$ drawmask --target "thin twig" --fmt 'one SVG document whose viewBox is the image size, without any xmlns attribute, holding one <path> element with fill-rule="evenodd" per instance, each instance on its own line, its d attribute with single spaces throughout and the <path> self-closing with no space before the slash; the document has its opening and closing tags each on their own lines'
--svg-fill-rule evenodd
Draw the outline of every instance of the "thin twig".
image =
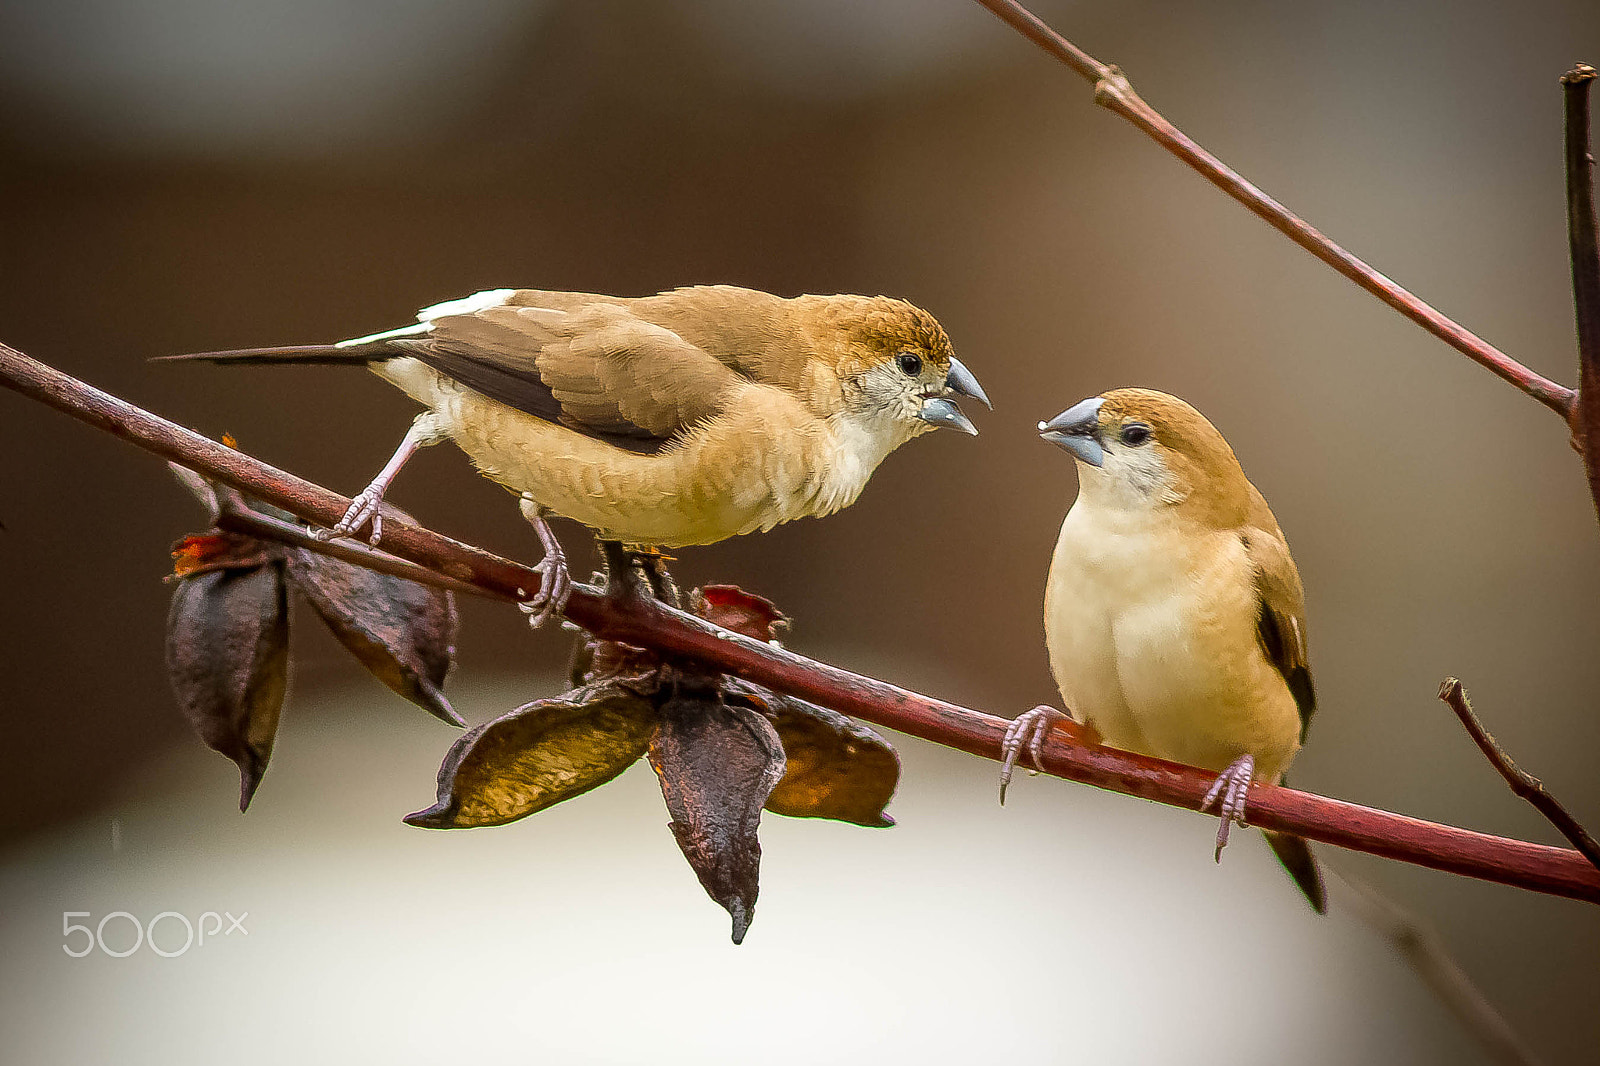
<svg viewBox="0 0 1600 1066">
<path fill-rule="evenodd" d="M 1141 99 L 1118 67 L 1099 62 L 1060 35 L 1016 0 L 977 0 L 1014 29 L 1094 84 L 1095 101 L 1130 121 L 1200 174 L 1307 251 L 1421 327 L 1568 420 L 1575 401 L 1575 391 L 1543 377 L 1470 332 L 1330 240 L 1194 142 Z"/>
<path fill-rule="evenodd" d="M 315 536 L 309 529 L 248 508 L 225 497 L 215 522 L 217 527 L 226 531 L 251 535 L 298 547 L 375 571 L 461 594 L 487 596 L 509 602 L 515 602 L 513 597 L 497 594 L 350 540 L 324 540 Z"/>
<path fill-rule="evenodd" d="M 1530 803 L 1595 866 L 1600 870 L 1600 845 L 1544 786 L 1540 780 L 1520 769 L 1476 717 L 1462 683 L 1454 677 L 1447 677 L 1441 685 L 1438 697 L 1452 708 L 1479 748 L 1516 794 Z"/>
<path fill-rule="evenodd" d="M 1600 243 L 1597 238 L 1593 175 L 1594 162 L 1590 149 L 1589 90 L 1597 75 L 1595 68 L 1580 63 L 1562 77 L 1565 109 L 1565 160 L 1570 256 L 1579 353 L 1579 392 L 1571 419 L 1574 442 L 1583 457 L 1591 494 L 1600 516 Z"/>
<path fill-rule="evenodd" d="M 1439 935 L 1418 917 L 1366 883 L 1334 870 L 1332 875 L 1350 891 L 1343 896 L 1347 908 L 1394 947 L 1397 953 L 1404 959 L 1493 1058 L 1504 1066 L 1538 1066 L 1540 1061 L 1447 950 Z"/>
<path fill-rule="evenodd" d="M 602 638 L 642 646 L 708 666 L 910 735 L 998 761 L 1008 720 L 940 701 L 794 654 L 778 646 L 740 636 L 652 600 L 609 598 L 592 588 L 576 586 L 565 613 L 571 621 Z M 1600 904 L 1600 872 L 1574 851 L 1455 828 L 1280 787 L 1257 786 L 1250 796 L 1250 820 L 1254 825 L 1426 867 Z M 350 500 L 143 410 L 0 344 L 0 384 L 324 528 L 338 521 Z M 1078 742 L 1068 730 L 1056 729 L 1043 747 L 1043 769 L 1055 776 L 1196 811 L 1215 776 L 1208 771 Z M 387 553 L 466 583 L 487 597 L 526 599 L 539 583 L 539 572 L 406 522 L 385 524 Z"/>
</svg>

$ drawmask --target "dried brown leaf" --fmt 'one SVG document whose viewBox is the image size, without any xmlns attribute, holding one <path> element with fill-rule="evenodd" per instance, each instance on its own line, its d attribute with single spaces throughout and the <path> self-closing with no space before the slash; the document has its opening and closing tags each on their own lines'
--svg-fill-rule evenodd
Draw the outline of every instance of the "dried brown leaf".
<svg viewBox="0 0 1600 1066">
<path fill-rule="evenodd" d="M 690 610 L 696 615 L 719 626 L 761 641 L 771 641 L 780 629 L 787 628 L 789 620 L 772 601 L 732 585 L 709 585 L 692 591 L 690 598 Z"/>
<path fill-rule="evenodd" d="M 390 689 L 458 728 L 465 724 L 441 691 L 454 660 L 457 613 L 452 593 L 295 547 L 285 550 L 289 578 L 347 649 Z"/>
<path fill-rule="evenodd" d="M 786 755 L 787 769 L 765 804 L 768 811 L 792 817 L 828 818 L 870 827 L 894 826 L 894 820 L 884 812 L 897 787 L 900 770 L 899 756 L 887 740 L 869 728 L 841 714 L 795 698 L 779 695 L 749 682 L 729 677 L 725 681 L 730 700 L 747 699 L 774 725 Z"/>
<path fill-rule="evenodd" d="M 784 771 L 784 753 L 775 729 L 760 713 L 748 707 L 724 702 L 713 683 L 691 687 L 687 684 L 661 706 L 661 724 L 648 752 L 673 820 L 669 825 L 680 847 L 708 894 L 731 913 L 733 942 L 741 943 L 752 919 L 758 891 L 760 848 L 757 832 L 761 810 Z"/>
<path fill-rule="evenodd" d="M 237 763 L 241 773 L 241 811 L 248 807 L 270 758 L 287 683 L 288 612 L 282 565 L 274 563 L 254 569 L 209 569 L 182 578 L 175 589 L 168 620 L 167 661 L 170 681 L 183 711 L 204 742 Z"/>
<path fill-rule="evenodd" d="M 174 561 L 172 578 L 181 578 L 196 574 L 226 569 L 254 569 L 274 560 L 280 556 L 278 547 L 248 535 L 217 531 L 186 536 L 174 544 L 171 554 Z"/>
<path fill-rule="evenodd" d="M 650 700 L 618 685 L 602 684 L 529 704 L 467 733 L 452 746 L 439 771 L 436 805 L 404 817 L 413 826 L 443 829 L 504 825 L 587 791 L 614 778 L 644 754 L 659 720 Z"/>
</svg>

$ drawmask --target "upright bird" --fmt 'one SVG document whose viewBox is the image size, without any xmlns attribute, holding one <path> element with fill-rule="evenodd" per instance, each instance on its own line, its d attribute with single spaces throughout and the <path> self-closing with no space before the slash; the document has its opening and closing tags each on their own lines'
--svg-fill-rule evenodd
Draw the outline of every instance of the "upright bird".
<svg viewBox="0 0 1600 1066">
<path fill-rule="evenodd" d="M 549 511 L 591 527 L 602 540 L 651 549 L 706 544 L 807 516 L 825 516 L 853 503 L 883 458 L 900 445 L 939 426 L 977 433 L 951 396 L 989 402 L 976 378 L 955 358 L 948 336 L 932 315 L 900 299 L 843 295 L 784 298 L 732 286 L 698 286 L 637 298 L 526 289 L 498 289 L 425 308 L 414 324 L 334 344 L 212 352 L 170 358 L 224 363 L 328 363 L 364 365 L 426 407 L 385 466 L 329 534 L 350 537 L 370 523 L 372 544 L 381 539 L 380 503 L 394 477 L 417 448 L 453 439 L 487 476 L 517 493 L 544 549 L 540 590 L 529 602 L 535 624 L 562 608 L 570 584 L 563 553 L 543 517 Z"/>
<path fill-rule="evenodd" d="M 1045 631 L 1051 666 L 1068 712 L 1095 729 L 1106 745 L 1220 772 L 1202 807 L 1219 806 L 1218 859 L 1233 821 L 1243 824 L 1250 781 L 1279 782 L 1304 740 L 1316 701 L 1307 658 L 1303 585 L 1277 521 L 1218 430 L 1187 402 L 1163 393 L 1130 387 L 1087 399 L 1039 426 L 1042 437 L 1075 455 L 1080 493 L 1065 518 L 1051 564 L 1045 600 Z M 1303 838 L 1268 831 L 1267 840 L 1319 914 L 1325 910 L 1325 892 L 1318 866 Z M 1037 764 L 1043 739 L 1058 711 L 1040 707 L 1016 720 L 1006 734 L 1001 797 L 1018 755 L 1027 747 Z"/>
</svg>

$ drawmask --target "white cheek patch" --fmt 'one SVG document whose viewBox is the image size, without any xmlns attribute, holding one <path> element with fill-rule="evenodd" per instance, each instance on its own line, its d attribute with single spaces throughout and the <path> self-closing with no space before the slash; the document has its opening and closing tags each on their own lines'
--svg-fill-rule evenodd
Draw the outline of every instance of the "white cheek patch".
<svg viewBox="0 0 1600 1066">
<path fill-rule="evenodd" d="M 859 403 L 863 411 L 871 415 L 886 416 L 892 420 L 910 420 L 915 418 L 920 402 L 914 395 L 914 380 L 906 377 L 892 362 L 874 367 L 857 378 Z"/>
<path fill-rule="evenodd" d="M 1152 447 L 1138 448 L 1123 446 L 1107 450 L 1103 468 L 1110 481 L 1121 487 L 1129 502 L 1137 501 L 1171 503 L 1182 498 L 1174 491 L 1172 475 L 1158 451 Z"/>
</svg>

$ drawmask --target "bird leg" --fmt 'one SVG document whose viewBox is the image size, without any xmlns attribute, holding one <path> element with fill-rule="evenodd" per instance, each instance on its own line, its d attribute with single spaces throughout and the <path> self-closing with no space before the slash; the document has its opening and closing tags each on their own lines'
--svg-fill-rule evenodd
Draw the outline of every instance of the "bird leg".
<svg viewBox="0 0 1600 1066">
<path fill-rule="evenodd" d="M 353 536 L 370 520 L 372 529 L 367 542 L 376 547 L 380 542 L 382 526 L 381 504 L 390 484 L 404 465 L 419 448 L 433 445 L 448 439 L 449 435 L 440 425 L 434 413 L 428 410 L 416 418 L 399 446 L 386 465 L 365 489 L 355 497 L 343 516 L 330 530 L 318 530 L 315 535 L 323 541 Z"/>
<path fill-rule="evenodd" d="M 546 510 L 528 495 L 524 494 L 519 505 L 524 516 L 533 528 L 541 544 L 543 558 L 533 569 L 541 574 L 540 587 L 532 597 L 518 603 L 518 608 L 525 613 L 532 628 L 538 628 L 547 621 L 563 612 L 572 591 L 572 582 L 565 552 L 545 518 Z"/>
<path fill-rule="evenodd" d="M 656 599 L 673 607 L 681 607 L 681 598 L 679 590 L 666 565 L 671 558 L 657 548 L 638 548 L 630 552 L 642 569 Z"/>
<path fill-rule="evenodd" d="M 1254 760 L 1252 755 L 1244 754 L 1233 761 L 1213 784 L 1200 804 L 1199 810 L 1203 812 L 1217 805 L 1220 816 L 1220 824 L 1217 832 L 1214 860 L 1220 863 L 1220 856 L 1228 841 L 1231 824 L 1235 822 L 1242 826 L 1246 825 L 1245 814 L 1247 796 L 1254 772 Z"/>
<path fill-rule="evenodd" d="M 606 570 L 606 595 L 610 598 L 623 600 L 656 598 L 656 583 L 646 571 L 638 554 L 628 550 L 619 541 L 600 539 L 599 543 Z"/>
<path fill-rule="evenodd" d="M 1003 760 L 1000 777 L 1000 804 L 1004 804 L 1007 790 L 1017 761 L 1024 749 L 1030 754 L 1035 772 L 1042 772 L 1042 749 L 1044 740 L 1058 720 L 1070 720 L 1070 716 L 1050 706 L 1041 705 L 1021 715 L 1009 724 L 1002 742 Z"/>
</svg>

